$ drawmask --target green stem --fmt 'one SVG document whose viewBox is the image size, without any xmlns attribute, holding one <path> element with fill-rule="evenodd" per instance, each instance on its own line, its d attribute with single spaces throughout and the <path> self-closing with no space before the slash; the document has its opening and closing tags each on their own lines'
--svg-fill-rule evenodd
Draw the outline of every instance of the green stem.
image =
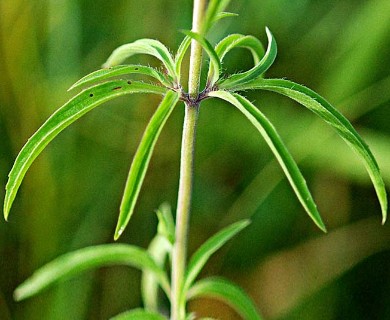
<svg viewBox="0 0 390 320">
<path fill-rule="evenodd" d="M 171 307 L 171 320 L 184 320 L 186 311 L 185 308 L 185 298 L 182 291 L 184 280 L 186 262 L 188 229 L 190 213 L 193 178 L 194 150 L 195 145 L 196 127 L 198 117 L 199 105 L 196 100 L 198 95 L 202 60 L 202 48 L 196 41 L 192 41 L 191 48 L 189 79 L 188 89 L 190 96 L 190 102 L 186 103 L 182 140 L 180 175 L 176 221 L 176 232 L 172 258 L 172 284 Z M 200 32 L 205 10 L 206 0 L 194 0 L 193 13 L 193 24 L 192 31 L 196 32 Z"/>
</svg>

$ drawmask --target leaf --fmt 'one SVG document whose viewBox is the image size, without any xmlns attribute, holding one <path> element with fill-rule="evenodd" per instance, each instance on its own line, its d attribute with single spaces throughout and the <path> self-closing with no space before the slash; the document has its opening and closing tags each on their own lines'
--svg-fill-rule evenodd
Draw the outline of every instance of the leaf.
<svg viewBox="0 0 390 320">
<path fill-rule="evenodd" d="M 242 220 L 231 225 L 225 228 L 213 236 L 204 243 L 193 255 L 190 260 L 186 271 L 184 285 L 184 294 L 189 289 L 203 267 L 211 256 L 213 254 L 225 244 L 229 240 L 239 232 L 250 224 L 250 220 Z"/>
<path fill-rule="evenodd" d="M 387 197 L 384 183 L 377 163 L 369 148 L 347 119 L 328 102 L 322 97 L 311 89 L 288 80 L 280 79 L 259 79 L 249 85 L 251 89 L 260 89 L 272 91 L 286 96 L 298 102 L 316 114 L 336 130 L 340 137 L 344 139 L 350 147 L 353 150 L 359 155 L 368 172 L 377 194 L 381 206 L 382 214 L 382 223 L 385 223 L 387 216 Z"/>
<path fill-rule="evenodd" d="M 148 248 L 149 253 L 160 267 L 163 268 L 167 257 L 171 255 L 172 245 L 174 241 L 174 236 L 175 228 L 170 206 L 166 203 L 162 203 L 157 211 L 158 219 L 159 217 L 158 233 L 151 242 Z M 158 280 L 153 273 L 145 269 L 142 274 L 141 286 L 141 290 L 144 306 L 147 310 L 158 311 Z"/>
<path fill-rule="evenodd" d="M 213 24 L 218 21 L 222 19 L 231 17 L 235 17 L 239 16 L 238 14 L 229 12 L 222 12 L 218 13 L 215 17 L 213 21 Z"/>
<path fill-rule="evenodd" d="M 202 27 L 201 31 L 202 30 L 201 34 L 205 34 L 212 27 L 216 21 L 218 21 L 221 15 L 230 2 L 230 0 L 210 0 L 206 10 L 204 21 Z"/>
<path fill-rule="evenodd" d="M 287 149 L 273 125 L 255 106 L 242 96 L 224 91 L 217 91 L 209 94 L 211 96 L 220 98 L 232 104 L 240 110 L 258 130 L 265 140 L 271 149 L 278 161 L 289 181 L 299 200 L 306 211 L 318 227 L 326 233 L 326 229 L 309 190 L 307 187 L 306 182 L 299 169 L 296 163 Z"/>
<path fill-rule="evenodd" d="M 179 93 L 169 90 L 150 120 L 142 138 L 131 165 L 122 199 L 118 221 L 115 232 L 114 239 L 117 240 L 123 232 L 129 221 L 133 212 L 136 201 L 148 167 L 153 150 L 159 135 L 165 123 L 179 99 Z"/>
<path fill-rule="evenodd" d="M 135 310 L 128 311 L 120 314 L 109 319 L 112 320 L 167 320 L 166 318 L 161 315 L 160 314 L 144 310 L 145 309 L 133 309 Z"/>
<path fill-rule="evenodd" d="M 135 81 L 132 82 L 123 80 L 113 80 L 94 86 L 83 91 L 71 99 L 55 112 L 49 118 L 34 134 L 27 142 L 19 153 L 9 174 L 9 179 L 6 188 L 6 194 L 4 204 L 4 216 L 7 221 L 9 212 L 23 178 L 34 160 L 47 145 L 52 140 L 64 129 L 89 111 L 105 102 L 120 96 L 133 93 L 146 93 L 165 94 L 166 89 L 162 87 Z"/>
<path fill-rule="evenodd" d="M 221 278 L 208 278 L 195 283 L 189 291 L 187 296 L 188 300 L 203 297 L 209 297 L 221 300 L 233 308 L 236 312 L 240 314 L 243 319 L 250 320 L 258 320 L 262 319 L 258 313 L 256 307 L 252 301 L 242 289 L 229 281 Z"/>
<path fill-rule="evenodd" d="M 238 86 L 251 81 L 257 78 L 261 75 L 268 70 L 275 60 L 277 53 L 277 47 L 276 42 L 272 34 L 267 27 L 266 30 L 268 41 L 268 46 L 265 55 L 257 65 L 248 71 L 232 75 L 226 79 L 222 80 L 217 84 L 220 89 L 233 89 Z"/>
<path fill-rule="evenodd" d="M 183 33 L 195 40 L 200 44 L 209 56 L 210 58 L 210 63 L 212 67 L 213 73 L 209 75 L 208 82 L 211 86 L 218 80 L 220 72 L 221 66 L 220 60 L 219 59 L 211 44 L 202 36 L 200 34 L 190 31 L 186 30 L 182 30 Z"/>
<path fill-rule="evenodd" d="M 153 272 L 146 269 L 144 269 L 142 274 L 141 285 L 141 292 L 143 299 L 144 306 L 147 310 L 156 311 L 158 310 L 158 293 L 159 283 L 158 279 Z M 153 239 L 150 244 L 148 248 L 148 252 L 160 268 L 164 269 L 164 264 L 167 257 L 172 252 L 172 246 L 165 237 L 158 234 Z"/>
<path fill-rule="evenodd" d="M 33 273 L 33 275 L 16 288 L 14 293 L 15 299 L 18 301 L 28 298 L 40 292 L 58 282 L 76 275 L 84 271 L 100 267 L 112 265 L 125 265 L 134 267 L 140 269 L 147 269 L 153 272 L 158 279 L 162 287 L 168 295 L 170 291 L 168 279 L 163 269 L 158 266 L 150 255 L 145 250 L 135 246 L 120 244 L 105 244 L 81 249 L 61 256 L 50 262 Z"/>
<path fill-rule="evenodd" d="M 167 48 L 159 41 L 151 39 L 141 39 L 132 43 L 126 44 L 121 46 L 114 50 L 106 62 L 102 67 L 106 68 L 120 64 L 125 60 L 130 57 L 136 54 L 146 54 L 154 56 L 162 62 L 166 68 L 170 76 L 175 79 L 176 77 L 175 69 L 175 65 L 172 57 Z"/>
<path fill-rule="evenodd" d="M 162 235 L 164 237 L 173 245 L 175 241 L 175 227 L 174 218 L 173 218 L 170 205 L 164 202 L 156 212 L 159 221 L 158 228 L 158 234 Z"/>
<path fill-rule="evenodd" d="M 181 70 L 182 62 L 187 51 L 190 45 L 191 41 L 191 37 L 187 36 L 186 36 L 181 43 L 175 57 L 175 69 L 178 80 L 177 82 L 180 84 L 181 76 Z"/>
<path fill-rule="evenodd" d="M 247 36 L 239 34 L 231 34 L 220 41 L 217 45 L 215 50 L 221 62 L 227 53 L 233 49 L 238 47 L 245 48 L 249 49 L 252 53 L 255 64 L 258 64 L 261 58 L 264 54 L 264 48 L 261 42 L 256 38 L 252 36 Z"/>
<path fill-rule="evenodd" d="M 256 38 L 252 36 L 246 36 L 239 34 L 231 34 L 220 41 L 217 45 L 215 50 L 222 64 L 222 62 L 226 54 L 233 49 L 238 47 L 245 48 L 249 49 L 252 54 L 254 61 L 255 66 L 259 63 L 260 59 L 264 54 L 264 49 L 260 41 Z M 209 73 L 210 74 L 214 73 L 213 72 L 212 66 L 210 64 Z"/>
<path fill-rule="evenodd" d="M 151 67 L 139 65 L 119 65 L 116 66 L 98 70 L 91 73 L 84 77 L 79 80 L 68 89 L 68 91 L 77 88 L 107 79 L 113 77 L 128 74 L 136 73 L 145 75 L 150 76 L 154 78 L 163 84 L 168 87 L 172 85 L 161 72 Z"/>
</svg>

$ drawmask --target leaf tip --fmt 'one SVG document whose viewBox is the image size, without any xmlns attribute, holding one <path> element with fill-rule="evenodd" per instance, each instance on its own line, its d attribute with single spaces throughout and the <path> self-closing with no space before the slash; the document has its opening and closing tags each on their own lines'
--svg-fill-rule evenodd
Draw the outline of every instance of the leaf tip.
<svg viewBox="0 0 390 320">
<path fill-rule="evenodd" d="M 246 220 L 242 220 L 242 224 L 243 228 L 244 228 L 250 225 L 252 222 L 250 219 L 244 219 Z"/>
<path fill-rule="evenodd" d="M 72 86 L 67 89 L 67 93 L 68 92 L 74 89 L 75 88 L 76 88 L 78 82 L 76 82 L 76 83 L 72 85 Z"/>
<path fill-rule="evenodd" d="M 113 64 L 108 61 L 110 60 L 108 60 L 103 64 L 102 64 L 101 68 L 106 69 L 114 66 L 113 65 Z"/>
<path fill-rule="evenodd" d="M 13 299 L 18 302 L 23 300 L 27 297 L 26 292 L 23 288 L 23 284 L 21 284 L 14 290 L 13 295 Z"/>
<path fill-rule="evenodd" d="M 328 233 L 327 229 L 324 223 L 322 223 L 322 220 L 320 224 L 317 224 L 317 225 L 320 229 L 321 230 L 325 233 Z"/>
<path fill-rule="evenodd" d="M 7 193 L 4 201 L 3 214 L 5 221 L 7 221 L 8 223 L 8 218 L 10 210 L 10 206 L 8 198 L 8 193 Z"/>
<path fill-rule="evenodd" d="M 125 228 L 123 227 L 117 227 L 117 229 L 115 231 L 114 237 L 114 241 L 117 241 L 122 234 Z"/>
<path fill-rule="evenodd" d="M 193 33 L 189 30 L 185 29 L 179 29 L 179 32 L 184 34 L 188 36 L 191 36 L 189 35 Z"/>
<path fill-rule="evenodd" d="M 383 226 L 386 222 L 387 218 L 387 212 L 384 212 L 383 216 L 382 217 L 382 224 Z"/>
</svg>

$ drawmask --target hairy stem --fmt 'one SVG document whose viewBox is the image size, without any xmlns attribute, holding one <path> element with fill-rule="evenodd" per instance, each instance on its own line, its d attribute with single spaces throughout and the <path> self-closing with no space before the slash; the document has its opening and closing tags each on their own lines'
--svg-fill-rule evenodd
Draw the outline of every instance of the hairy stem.
<svg viewBox="0 0 390 320">
<path fill-rule="evenodd" d="M 190 98 L 190 102 L 186 102 L 182 141 L 179 188 L 176 221 L 176 229 L 175 244 L 173 249 L 172 266 L 172 285 L 171 308 L 171 320 L 185 320 L 185 298 L 182 292 L 186 264 L 187 246 L 188 229 L 190 213 L 193 178 L 194 150 L 195 144 L 196 128 L 199 106 L 197 100 L 199 89 L 202 59 L 202 48 L 196 41 L 192 41 L 191 48 L 189 79 L 188 87 Z M 193 24 L 192 31 L 196 32 L 200 32 L 206 4 L 206 0 L 194 0 L 193 13 Z"/>
</svg>

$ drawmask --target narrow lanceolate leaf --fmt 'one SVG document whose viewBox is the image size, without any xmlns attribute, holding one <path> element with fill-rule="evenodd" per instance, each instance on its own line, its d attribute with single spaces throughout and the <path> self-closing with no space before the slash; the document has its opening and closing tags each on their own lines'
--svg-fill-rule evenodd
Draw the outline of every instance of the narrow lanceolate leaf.
<svg viewBox="0 0 390 320">
<path fill-rule="evenodd" d="M 264 54 L 264 48 L 261 42 L 256 38 L 252 36 L 247 36 L 239 34 L 231 34 L 220 41 L 217 45 L 215 50 L 221 62 L 223 60 L 226 54 L 230 51 L 235 48 L 245 48 L 249 49 L 252 54 L 254 61 L 255 65 L 257 65 Z"/>
<path fill-rule="evenodd" d="M 182 31 L 182 32 L 193 39 L 199 42 L 199 43 L 210 57 L 210 63 L 212 67 L 213 73 L 209 75 L 208 82 L 212 85 L 218 80 L 220 72 L 221 66 L 221 64 L 217 54 L 212 46 L 204 37 L 197 33 L 191 31 L 185 30 Z"/>
<path fill-rule="evenodd" d="M 141 309 L 133 309 L 135 310 L 128 311 L 120 314 L 109 319 L 112 320 L 168 320 L 165 317 L 157 313 Z"/>
<path fill-rule="evenodd" d="M 232 104 L 240 110 L 258 130 L 269 146 L 277 159 L 289 181 L 299 200 L 309 215 L 318 227 L 326 233 L 326 229 L 309 190 L 305 180 L 300 171 L 296 163 L 287 149 L 273 125 L 255 106 L 246 99 L 238 94 L 230 93 L 226 91 L 218 91 L 210 93 L 210 95 L 224 100 Z"/>
<path fill-rule="evenodd" d="M 103 66 L 105 68 L 106 68 L 120 64 L 128 58 L 134 55 L 139 54 L 146 54 L 154 56 L 162 62 L 167 70 L 169 75 L 173 78 L 176 78 L 175 73 L 174 61 L 169 51 L 162 43 L 157 40 L 149 39 L 141 39 L 132 43 L 126 44 L 121 46 L 114 50 L 111 55 Z"/>
<path fill-rule="evenodd" d="M 186 53 L 191 43 L 191 38 L 188 36 L 186 36 L 181 43 L 177 52 L 175 56 L 175 69 L 178 81 L 176 82 L 180 83 L 181 77 L 181 69 L 183 60 Z"/>
<path fill-rule="evenodd" d="M 141 309 L 137 309 L 129 311 L 120 314 L 112 318 L 109 319 L 111 320 L 167 320 L 167 318 L 166 318 L 160 314 L 153 312 Z"/>
<path fill-rule="evenodd" d="M 252 36 L 246 36 L 239 34 L 231 34 L 220 41 L 215 48 L 215 51 L 217 54 L 221 63 L 228 52 L 235 48 L 245 48 L 249 50 L 252 54 L 255 66 L 257 65 L 264 54 L 264 50 L 263 46 L 260 41 L 256 38 Z M 213 67 L 214 66 L 210 65 L 209 74 L 213 74 Z"/>
<path fill-rule="evenodd" d="M 239 232 L 250 224 L 249 220 L 242 220 L 227 227 L 216 234 L 209 239 L 194 253 L 189 262 L 185 276 L 184 289 L 184 295 L 191 286 L 203 267 L 212 255 L 219 249 L 229 240 Z"/>
<path fill-rule="evenodd" d="M 155 113 L 152 117 L 145 131 L 133 160 L 128 176 L 124 193 L 121 204 L 119 216 L 114 238 L 116 240 L 120 237 L 128 223 L 133 212 L 135 204 L 139 194 L 153 150 L 159 135 L 165 123 L 179 99 L 179 93 L 171 91 L 168 92 L 160 104 Z"/>
<path fill-rule="evenodd" d="M 269 90 L 286 96 L 296 101 L 315 113 L 336 130 L 340 137 L 344 139 L 351 148 L 359 155 L 367 170 L 374 186 L 381 206 L 382 214 L 382 223 L 385 223 L 387 216 L 387 197 L 384 183 L 377 163 L 369 148 L 347 119 L 328 102 L 314 91 L 306 87 L 284 79 L 271 79 L 259 80 L 250 85 L 251 88 Z"/>
<path fill-rule="evenodd" d="M 244 320 L 258 320 L 262 319 L 257 310 L 255 305 L 246 293 L 236 285 L 227 280 L 220 278 L 208 278 L 195 283 L 189 291 L 187 296 L 188 300 L 205 297 L 208 298 L 213 298 L 222 301 L 234 309 Z"/>
<path fill-rule="evenodd" d="M 84 271 L 100 267 L 114 265 L 125 265 L 141 269 L 147 269 L 151 271 L 155 274 L 164 290 L 169 294 L 170 289 L 167 277 L 163 269 L 158 266 L 150 255 L 145 250 L 135 246 L 120 244 L 105 244 L 81 249 L 61 256 L 37 270 L 33 275 L 16 288 L 14 293 L 15 299 L 19 301 L 30 297 L 58 282 L 76 275 Z"/>
<path fill-rule="evenodd" d="M 230 0 L 210 0 L 208 6 L 206 10 L 205 17 L 202 27 L 202 32 L 200 33 L 205 34 L 212 27 L 215 22 L 219 20 L 218 18 L 222 13 L 228 5 L 230 2 Z"/>
<path fill-rule="evenodd" d="M 268 46 L 265 54 L 259 63 L 254 67 L 248 71 L 232 75 L 226 79 L 221 81 L 218 85 L 219 88 L 224 89 L 230 89 L 234 90 L 235 87 L 251 81 L 257 78 L 267 71 L 274 61 L 276 57 L 277 53 L 277 47 L 276 42 L 272 34 L 267 27 L 266 30 L 268 41 Z"/>
<path fill-rule="evenodd" d="M 91 73 L 84 77 L 79 80 L 68 89 L 68 91 L 72 90 L 79 87 L 89 85 L 114 77 L 129 74 L 141 74 L 149 76 L 154 78 L 166 86 L 171 86 L 170 81 L 159 71 L 151 67 L 139 65 L 120 65 L 98 70 Z"/>
<path fill-rule="evenodd" d="M 115 80 L 106 82 L 87 89 L 75 96 L 54 113 L 38 130 L 28 141 L 24 146 L 17 157 L 9 175 L 9 179 L 6 188 L 6 194 L 4 204 L 4 216 L 7 221 L 9 212 L 19 187 L 26 172 L 34 160 L 47 145 L 52 140 L 64 129 L 92 109 L 107 101 L 123 95 L 134 93 L 146 93 L 165 94 L 166 90 L 162 87 L 157 86 L 134 81 Z"/>
</svg>

